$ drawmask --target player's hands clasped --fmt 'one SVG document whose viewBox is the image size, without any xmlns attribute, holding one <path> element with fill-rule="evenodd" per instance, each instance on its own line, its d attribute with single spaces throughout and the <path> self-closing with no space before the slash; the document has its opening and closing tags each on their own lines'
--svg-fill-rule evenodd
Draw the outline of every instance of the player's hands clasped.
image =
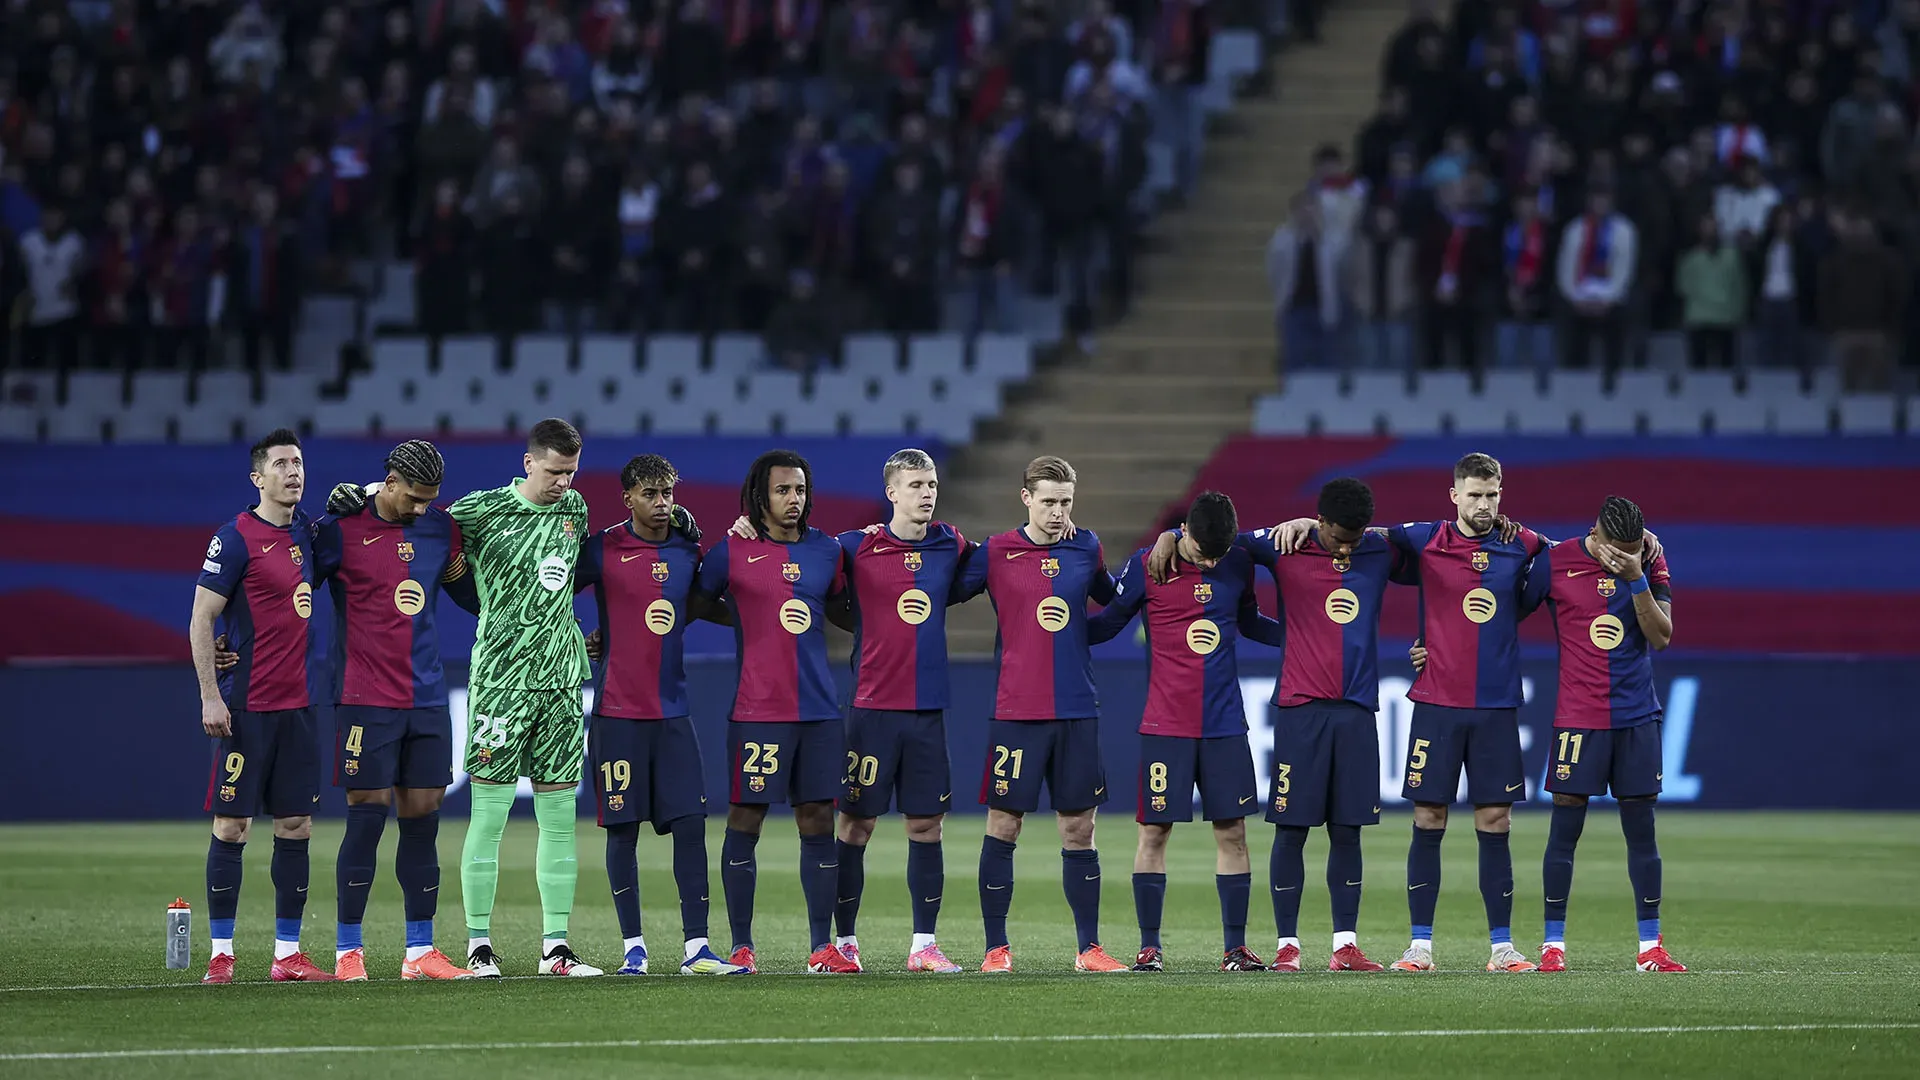
<svg viewBox="0 0 1920 1080">
<path fill-rule="evenodd" d="M 232 734 L 231 716 L 225 703 L 216 699 L 211 701 L 202 701 L 202 719 L 203 731 L 210 737 L 224 737 Z"/>
<path fill-rule="evenodd" d="M 342 483 L 335 486 L 329 494 L 326 504 L 327 512 L 338 517 L 348 517 L 356 515 L 364 509 L 367 501 L 366 491 L 361 485 L 350 483 Z"/>
</svg>

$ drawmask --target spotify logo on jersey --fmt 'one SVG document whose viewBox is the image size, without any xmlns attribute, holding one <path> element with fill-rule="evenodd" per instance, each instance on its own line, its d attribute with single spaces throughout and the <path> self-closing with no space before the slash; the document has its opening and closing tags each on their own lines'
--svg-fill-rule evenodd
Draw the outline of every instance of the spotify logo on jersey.
<svg viewBox="0 0 1920 1080">
<path fill-rule="evenodd" d="M 780 625 L 791 634 L 798 636 L 810 629 L 812 621 L 811 611 L 803 600 L 791 599 L 782 604 L 779 613 Z"/>
<path fill-rule="evenodd" d="M 1191 651 L 1202 656 L 1210 655 L 1218 648 L 1221 638 L 1218 626 L 1209 619 L 1199 619 L 1189 624 L 1185 633 L 1186 643 Z"/>
<path fill-rule="evenodd" d="M 426 596 L 423 588 L 419 583 L 409 579 L 401 582 L 396 588 L 394 594 L 394 602 L 397 609 L 403 614 L 411 617 L 419 614 L 426 607 Z"/>
<path fill-rule="evenodd" d="M 1494 617 L 1498 609 L 1497 599 L 1492 592 L 1484 588 L 1475 588 L 1465 595 L 1462 602 L 1463 612 L 1467 619 L 1477 624 L 1484 624 Z"/>
<path fill-rule="evenodd" d="M 910 625 L 920 625 L 929 618 L 932 610 L 931 600 L 927 593 L 915 587 L 906 591 L 898 599 L 896 605 L 897 612 L 902 621 Z"/>
<path fill-rule="evenodd" d="M 566 560 L 559 555 L 551 555 L 539 562 L 536 572 L 537 578 L 542 587 L 550 591 L 559 591 L 567 585 L 571 576 L 571 570 Z"/>
<path fill-rule="evenodd" d="M 1608 651 L 1617 646 L 1624 640 L 1625 634 L 1624 626 L 1620 619 L 1611 614 L 1604 614 L 1593 620 L 1589 628 L 1589 639 L 1595 647 L 1603 651 Z"/>
<path fill-rule="evenodd" d="M 294 590 L 293 601 L 295 612 L 302 619 L 310 619 L 312 608 L 312 588 L 310 584 L 303 581 L 298 584 Z"/>
<path fill-rule="evenodd" d="M 1068 626 L 1071 616 L 1071 610 L 1067 602 L 1057 597 L 1047 597 L 1038 604 L 1036 611 L 1036 618 L 1040 626 L 1050 633 L 1056 633 Z"/>
<path fill-rule="evenodd" d="M 1359 600 L 1356 594 L 1349 589 L 1342 588 L 1331 591 L 1325 602 L 1325 611 L 1329 619 L 1335 623 L 1344 625 L 1352 622 L 1358 617 L 1360 610 Z"/>
<path fill-rule="evenodd" d="M 658 636 L 665 636 L 675 627 L 677 616 L 673 604 L 665 599 L 656 599 L 649 604 L 645 612 L 645 622 L 648 628 Z"/>
</svg>

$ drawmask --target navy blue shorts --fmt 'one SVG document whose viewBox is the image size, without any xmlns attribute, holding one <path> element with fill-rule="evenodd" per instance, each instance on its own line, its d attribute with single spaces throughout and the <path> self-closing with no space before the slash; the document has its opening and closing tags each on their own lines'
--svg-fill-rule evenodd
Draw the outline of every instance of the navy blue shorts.
<svg viewBox="0 0 1920 1080">
<path fill-rule="evenodd" d="M 1418 803 L 1448 804 L 1454 801 L 1463 766 L 1467 775 L 1467 801 L 1477 806 L 1508 804 L 1526 801 L 1525 778 L 1515 709 L 1471 709 L 1414 703 L 1402 793 L 1403 798 Z"/>
<path fill-rule="evenodd" d="M 351 790 L 380 790 L 394 787 L 432 789 L 444 789 L 452 783 L 452 726 L 448 706 L 400 709 L 365 706 L 341 705 L 334 707 L 335 737 L 335 765 L 333 785 Z"/>
<path fill-rule="evenodd" d="M 887 813 L 891 804 L 896 803 L 902 815 L 935 817 L 951 809 L 951 771 L 942 710 L 912 711 L 871 710 L 854 707 L 849 710 L 846 732 L 846 766 L 840 797 L 840 810 L 852 816 L 870 818 Z"/>
<path fill-rule="evenodd" d="M 1663 723 L 1656 721 L 1622 729 L 1574 729 L 1555 726 L 1551 731 L 1548 752 L 1547 790 L 1554 793 L 1594 796 L 1611 795 L 1617 799 L 1656 796 L 1663 790 Z"/>
<path fill-rule="evenodd" d="M 652 823 L 657 834 L 666 834 L 674 821 L 684 817 L 705 815 L 704 771 L 696 733 L 690 717 L 644 720 L 590 715 L 587 737 L 589 777 L 594 786 L 598 824 L 604 826 L 648 821 Z"/>
<path fill-rule="evenodd" d="M 1271 800 L 1266 811 L 1266 820 L 1278 825 L 1312 828 L 1325 824 L 1361 826 L 1380 822 L 1380 755 L 1375 713 L 1350 702 L 1320 702 L 1276 709 Z"/>
<path fill-rule="evenodd" d="M 231 712 L 231 734 L 215 740 L 205 809 L 220 817 L 251 818 L 266 814 L 276 818 L 310 816 L 319 800 L 321 761 L 315 710 L 311 707 L 267 712 Z"/>
<path fill-rule="evenodd" d="M 735 805 L 769 805 L 783 802 L 793 805 L 833 801 L 840 793 L 846 765 L 844 727 L 839 719 L 808 722 L 728 722 L 731 763 L 730 802 Z"/>
<path fill-rule="evenodd" d="M 1046 787 L 1053 810 L 1076 813 L 1102 805 L 1108 800 L 1107 783 L 1100 751 L 1097 718 L 1037 721 L 989 720 L 989 741 L 983 769 L 980 802 L 990 808 L 1025 813 L 1038 810 L 1042 785 Z"/>
<path fill-rule="evenodd" d="M 1204 821 L 1226 821 L 1242 819 L 1257 810 L 1258 791 L 1251 749 L 1246 735 L 1206 738 L 1191 738 L 1141 734 L 1137 821 L 1143 823 L 1189 822 L 1193 819 L 1193 791 L 1199 787 Z"/>
</svg>

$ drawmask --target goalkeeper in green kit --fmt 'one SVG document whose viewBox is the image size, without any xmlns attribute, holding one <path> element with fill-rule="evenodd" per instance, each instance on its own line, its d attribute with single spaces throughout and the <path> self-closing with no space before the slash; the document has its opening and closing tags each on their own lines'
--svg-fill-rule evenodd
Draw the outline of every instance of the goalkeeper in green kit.
<svg viewBox="0 0 1920 1080">
<path fill-rule="evenodd" d="M 471 780 L 471 815 L 462 858 L 462 889 L 469 935 L 469 968 L 479 977 L 500 977 L 500 965 L 488 935 L 498 879 L 498 851 L 520 777 L 532 779 L 538 829 L 536 875 L 543 912 L 542 974 L 580 977 L 604 974 L 572 953 L 565 938 L 578 877 L 575 847 L 576 792 L 583 773 L 583 684 L 590 674 L 584 639 L 573 614 L 573 570 L 589 524 L 585 499 L 573 488 L 582 446 L 578 430 L 563 420 L 547 418 L 530 429 L 524 479 L 462 497 L 450 508 L 480 600 L 480 618 L 471 664 L 465 768 Z M 353 485 L 342 485 L 328 502 L 352 502 Z"/>
</svg>

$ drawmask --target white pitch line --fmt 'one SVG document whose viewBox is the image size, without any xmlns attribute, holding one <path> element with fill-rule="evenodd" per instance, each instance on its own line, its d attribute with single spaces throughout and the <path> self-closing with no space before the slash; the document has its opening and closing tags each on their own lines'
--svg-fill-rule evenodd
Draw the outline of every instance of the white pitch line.
<svg viewBox="0 0 1920 1080">
<path fill-rule="evenodd" d="M 1593 1036 L 1920 1030 L 1920 1023 L 1822 1023 L 1665 1026 L 1341 1031 L 1287 1032 L 1141 1033 L 1020 1035 L 827 1036 L 513 1042 L 275 1047 L 160 1048 L 131 1050 L 0 1054 L 0 1061 L 52 1061 L 370 1053 L 394 1053 L 596 1049 L 653 1049 L 773 1046 L 973 1044 L 1045 1044 L 1093 1042 L 1181 1042 L 1405 1038 L 1479 1038 L 1533 1036 Z"/>
</svg>

